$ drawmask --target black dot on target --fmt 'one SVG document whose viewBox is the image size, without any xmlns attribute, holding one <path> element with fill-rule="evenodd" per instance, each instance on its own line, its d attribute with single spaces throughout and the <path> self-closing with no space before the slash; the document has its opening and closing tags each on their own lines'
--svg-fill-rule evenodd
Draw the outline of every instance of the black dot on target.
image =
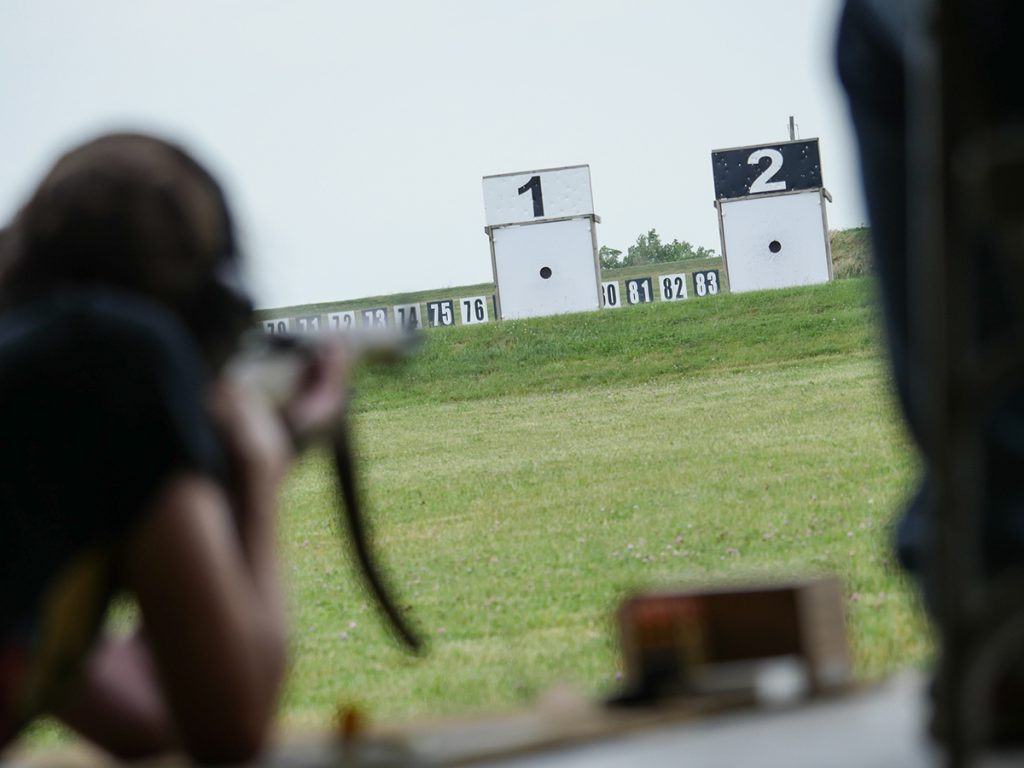
<svg viewBox="0 0 1024 768">
<path fill-rule="evenodd" d="M 772 240 L 769 244 L 768 248 L 771 253 L 777 253 L 781 251 L 782 247 L 781 243 L 777 240 Z"/>
<path fill-rule="evenodd" d="M 543 279 L 548 279 L 552 276 L 552 271 L 549 267 L 545 266 L 540 269 L 540 277 Z"/>
</svg>

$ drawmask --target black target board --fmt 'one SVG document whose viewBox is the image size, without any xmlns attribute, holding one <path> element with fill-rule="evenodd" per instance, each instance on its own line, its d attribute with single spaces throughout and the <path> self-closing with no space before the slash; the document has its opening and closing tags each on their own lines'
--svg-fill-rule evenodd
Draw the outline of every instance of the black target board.
<svg viewBox="0 0 1024 768">
<path fill-rule="evenodd" d="M 454 301 L 450 299 L 426 302 L 427 316 L 430 327 L 443 327 L 455 325 Z"/>
<path fill-rule="evenodd" d="M 694 288 L 694 294 L 699 297 L 703 297 L 711 295 L 717 295 L 720 291 L 719 270 L 705 270 L 703 271 L 696 271 L 692 273 Z"/>
<path fill-rule="evenodd" d="M 629 279 L 625 281 L 625 292 L 628 304 L 633 305 L 652 302 L 654 294 L 653 291 L 653 282 L 651 277 Z"/>
<path fill-rule="evenodd" d="M 823 187 L 818 138 L 777 144 L 717 150 L 712 151 L 712 158 L 715 195 L 718 200 L 740 198 L 755 195 L 817 189 Z"/>
</svg>

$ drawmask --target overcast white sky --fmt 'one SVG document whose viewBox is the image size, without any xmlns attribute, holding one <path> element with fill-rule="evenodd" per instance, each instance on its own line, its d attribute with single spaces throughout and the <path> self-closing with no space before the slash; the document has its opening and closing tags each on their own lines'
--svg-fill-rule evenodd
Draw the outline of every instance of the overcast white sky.
<svg viewBox="0 0 1024 768">
<path fill-rule="evenodd" d="M 250 280 L 260 306 L 270 307 L 487 281 L 492 278 L 481 191 L 483 175 L 585 163 L 590 164 L 599 242 L 624 250 L 652 226 L 662 235 L 720 250 L 710 159 L 711 149 L 786 140 L 788 115 L 795 114 L 801 138 L 820 137 L 824 180 L 835 199 L 828 213 L 832 229 L 864 223 L 852 138 L 831 57 L 840 0 L 376 0 L 372 2 L 214 0 L 0 0 L 0 222 L 7 222 L 55 156 L 71 145 L 107 129 L 143 129 L 181 140 L 222 178 L 235 204 L 250 259 Z"/>
</svg>

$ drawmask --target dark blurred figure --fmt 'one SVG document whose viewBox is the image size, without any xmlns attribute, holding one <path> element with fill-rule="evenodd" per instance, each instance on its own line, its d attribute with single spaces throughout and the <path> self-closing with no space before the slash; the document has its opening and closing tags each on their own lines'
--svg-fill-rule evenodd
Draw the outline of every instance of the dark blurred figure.
<svg viewBox="0 0 1024 768">
<path fill-rule="evenodd" d="M 292 457 L 292 434 L 333 420 L 342 406 L 345 356 L 328 351 L 283 413 L 232 380 L 222 368 L 250 320 L 250 306 L 234 278 L 239 259 L 230 211 L 218 183 L 193 158 L 172 143 L 144 135 L 117 133 L 87 143 L 62 156 L 0 238 L 0 629 L 0 747 L 38 714 L 52 713 L 98 744 L 129 759 L 180 748 L 202 761 L 242 761 L 257 751 L 266 735 L 285 668 L 285 623 L 275 558 L 274 497 Z M 126 637 L 109 636 L 102 631 L 105 611 L 116 592 L 126 592 L 138 602 L 142 626 Z"/>
<path fill-rule="evenodd" d="M 935 457 L 924 438 L 928 428 L 915 384 L 930 373 L 921 369 L 910 343 L 911 306 L 909 272 L 916 267 L 908 261 L 908 206 L 907 41 L 922 5 L 908 0 L 847 0 L 840 26 L 838 64 L 860 146 L 861 165 L 885 321 L 890 362 L 903 411 L 923 458 L 923 478 L 897 529 L 897 548 L 901 563 L 920 579 L 926 579 L 932 535 L 929 524 L 934 514 Z M 988 578 L 1024 564 L 1024 381 L 1017 381 L 1010 392 L 987 403 L 984 436 L 985 465 L 982 529 L 982 570 Z M 1012 123 L 1024 117 L 1024 64 L 1020 59 L 1017 41 L 1024 29 L 1024 4 L 1005 0 L 977 0 L 963 4 L 967 9 L 960 35 L 971 52 L 973 71 L 964 73 L 972 99 L 962 105 L 966 122 Z M 1011 291 L 991 252 L 980 246 L 973 252 L 983 279 L 978 286 L 965 279 L 963 290 L 976 290 L 981 313 L 977 327 L 969 329 L 979 347 L 1015 332 L 1020 322 Z"/>
<path fill-rule="evenodd" d="M 1019 188 L 1024 146 L 1024 67 L 1018 45 L 1024 26 L 1024 3 L 1008 0 L 977 0 L 943 4 L 904 0 L 847 0 L 838 37 L 838 65 L 860 146 L 862 171 L 886 326 L 889 357 L 902 408 L 921 456 L 923 469 L 920 486 L 896 528 L 899 560 L 918 580 L 942 639 L 932 726 L 956 764 L 982 742 L 1019 744 L 1024 738 L 1024 650 L 1016 639 L 1024 596 L 1011 594 L 1004 586 L 1024 569 L 1024 301 L 1021 229 L 1024 219 Z M 946 286 L 934 292 L 921 280 L 944 265 Z M 923 237 L 932 237 L 947 256 L 935 259 L 919 246 Z M 948 323 L 947 335 L 923 322 L 925 315 Z M 944 212 L 944 220 L 931 221 L 921 213 L 933 205 Z M 921 300 L 939 295 L 947 303 L 928 307 Z M 920 55 L 933 45 L 937 60 Z"/>
<path fill-rule="evenodd" d="M 13 257 L 13 236 L 9 228 L 0 228 L 0 278 L 1 280 L 5 269 Z"/>
</svg>

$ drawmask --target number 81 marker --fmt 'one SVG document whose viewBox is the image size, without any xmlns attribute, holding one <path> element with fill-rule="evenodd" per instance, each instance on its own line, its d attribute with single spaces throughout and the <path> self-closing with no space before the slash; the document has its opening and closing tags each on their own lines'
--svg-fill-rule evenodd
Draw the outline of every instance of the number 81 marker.
<svg viewBox="0 0 1024 768">
<path fill-rule="evenodd" d="M 650 303 L 653 299 L 652 280 L 649 276 L 644 278 L 635 278 L 626 280 L 625 285 L 627 301 L 630 305 L 634 305 L 644 303 Z"/>
</svg>

